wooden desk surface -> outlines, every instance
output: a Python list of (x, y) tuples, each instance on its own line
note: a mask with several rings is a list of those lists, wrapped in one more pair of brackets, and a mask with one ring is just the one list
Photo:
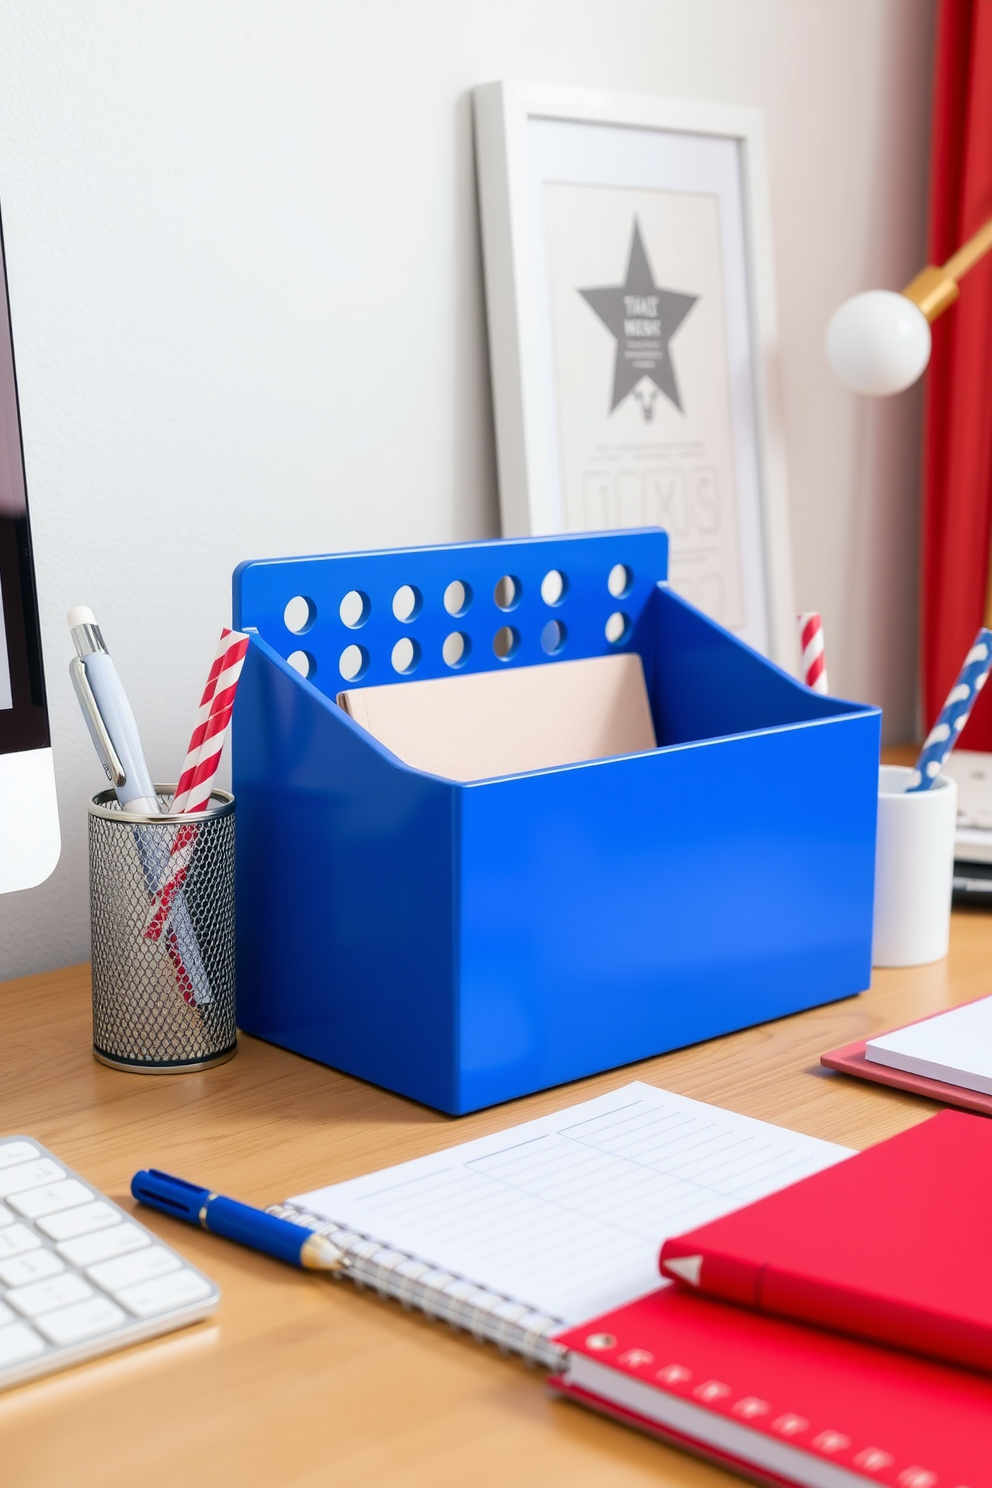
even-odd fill
[[(310, 1277), (147, 1211), (140, 1218), (219, 1282), (224, 1296), (214, 1320), (0, 1395), (0, 1479), (7, 1488), (111, 1488), (136, 1482), (147, 1488), (182, 1480), (240, 1485), (388, 1485), (448, 1488), (510, 1483), (625, 1488), (674, 1483), (686, 1488), (726, 1488), (734, 1479), (570, 1405), (551, 1401), (538, 1371), (351, 1286)], [(88, 968), (78, 967), (0, 985), (0, 1131), (32, 1133), (126, 1208), (132, 1171), (154, 1164), (259, 1205), (420, 1154), (545, 1113), (637, 1078), (859, 1148), (916, 1123), (936, 1109), (924, 1100), (825, 1072), (817, 1064), (821, 1051), (989, 992), (992, 915), (958, 913), (948, 961), (910, 970), (877, 972), (870, 992), (855, 998), (459, 1120), (444, 1117), (247, 1037), (235, 1061), (207, 1074), (157, 1079), (114, 1072), (92, 1061)]]

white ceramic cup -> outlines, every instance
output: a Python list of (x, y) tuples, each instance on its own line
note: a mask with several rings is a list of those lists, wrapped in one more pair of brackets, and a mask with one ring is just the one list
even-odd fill
[(957, 786), (953, 779), (941, 774), (928, 791), (905, 793), (913, 772), (909, 767), (882, 765), (879, 772), (872, 964), (881, 967), (909, 966), (941, 960), (948, 952), (957, 801)]

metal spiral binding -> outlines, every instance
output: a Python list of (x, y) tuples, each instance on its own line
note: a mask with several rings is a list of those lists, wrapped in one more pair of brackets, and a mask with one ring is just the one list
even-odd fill
[(357, 1285), (368, 1287), (408, 1308), (417, 1308), (428, 1315), (471, 1333), (479, 1341), (490, 1341), (503, 1351), (514, 1352), (548, 1369), (560, 1369), (568, 1351), (551, 1336), (568, 1326), (565, 1321), (542, 1314), (508, 1297), (479, 1286), (456, 1274), (442, 1270), (371, 1238), (288, 1205), (272, 1205), (267, 1212), (325, 1236), (343, 1252), (343, 1270)]

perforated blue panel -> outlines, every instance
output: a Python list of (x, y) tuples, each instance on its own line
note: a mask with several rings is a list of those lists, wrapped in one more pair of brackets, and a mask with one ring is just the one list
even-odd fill
[[(234, 626), (254, 628), (285, 659), (302, 652), (307, 678), (331, 698), (355, 680), (368, 685), (597, 655), (630, 648), (638, 618), (648, 604), (657, 581), (667, 577), (668, 537), (658, 528), (590, 536), (586, 535), (247, 562), (235, 570)], [(405, 622), (393, 615), (394, 597), (406, 587), (414, 589), (415, 613)], [(559, 603), (542, 599), (542, 583), (550, 572), (561, 573), (565, 586)], [(460, 614), (445, 609), (445, 591), (458, 582), (469, 596)], [(456, 666), (444, 660), (444, 641), (457, 633), (464, 638), (465, 652)], [(413, 658), (405, 671), (393, 664), (394, 647), (405, 640), (412, 644)], [(512, 630), (512, 654), (502, 659), (494, 651), (494, 638), (504, 629)], [(308, 617), (302, 631), (293, 632), (286, 623), (286, 606), (295, 599), (295, 610)], [(513, 599), (505, 609), (497, 602), (496, 587), (505, 576), (513, 581)], [(618, 596), (611, 593), (608, 580), (617, 565), (627, 569), (627, 580)], [(349, 647), (360, 647), (361, 664), (357, 674), (340, 664)], [(348, 617), (348, 595), (361, 623), (349, 626), (340, 618), (343, 603)], [(651, 659), (639, 643), (647, 671)]]

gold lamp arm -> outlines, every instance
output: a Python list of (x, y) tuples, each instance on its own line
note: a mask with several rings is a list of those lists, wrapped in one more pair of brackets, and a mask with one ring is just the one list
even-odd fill
[(926, 266), (902, 291), (903, 295), (917, 305), (929, 322), (934, 322), (959, 296), (959, 280), (992, 249), (992, 219), (990, 219), (940, 267)]

